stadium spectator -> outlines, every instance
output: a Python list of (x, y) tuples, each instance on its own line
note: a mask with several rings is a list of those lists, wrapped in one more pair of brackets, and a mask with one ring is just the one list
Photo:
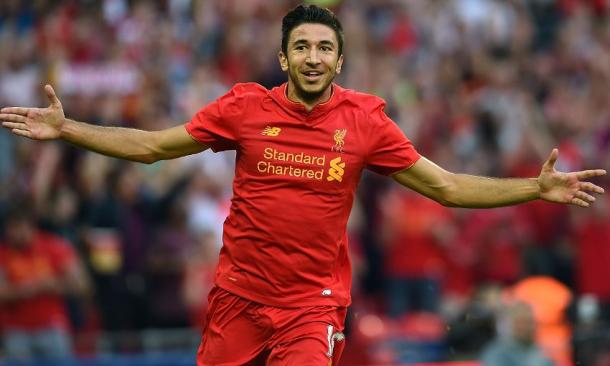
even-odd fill
[(446, 208), (424, 197), (400, 188), (390, 189), (383, 204), (384, 210), (382, 239), (385, 244), (384, 269), (386, 276), (388, 314), (392, 317), (396, 318), (411, 312), (421, 311), (434, 313), (438, 312), (442, 291), (441, 287), (442, 279), (446, 275), (445, 256), (445, 244), (453, 238), (447, 237), (452, 235), (451, 212)]
[(527, 303), (516, 302), (509, 305), (506, 311), (500, 314), (500, 330), (498, 338), (487, 346), (482, 355), (481, 360), (484, 366), (510, 366), (514, 365), (533, 366), (552, 366), (553, 362), (545, 356), (542, 350), (536, 343), (536, 324), (531, 307)]
[(573, 212), (572, 218), (573, 224), (570, 239), (575, 249), (576, 287), (578, 293), (589, 296), (593, 296), (600, 304), (600, 316), (606, 323), (610, 323), (610, 281), (605, 280), (608, 272), (608, 263), (610, 263), (610, 247), (608, 243), (610, 236), (610, 200), (602, 200), (590, 216), (579, 212)]
[(91, 291), (87, 275), (79, 258), (69, 243), (54, 235), (37, 229), (34, 215), (25, 205), (8, 210), (5, 225), (5, 237), (0, 243), (0, 312), (3, 324), (2, 333), (5, 352), (8, 359), (14, 361), (31, 361), (39, 359), (54, 360), (71, 358), (72, 348), (70, 334), (70, 323), (64, 301), (66, 296), (85, 296)]
[(544, 276), (534, 276), (522, 279), (510, 288), (508, 292), (512, 299), (528, 304), (532, 308), (536, 329), (535, 338), (537, 343), (556, 366), (568, 366), (572, 364), (572, 345), (570, 341), (572, 332), (572, 327), (567, 317), (567, 310), (572, 300), (571, 291), (562, 283), (553, 278)]

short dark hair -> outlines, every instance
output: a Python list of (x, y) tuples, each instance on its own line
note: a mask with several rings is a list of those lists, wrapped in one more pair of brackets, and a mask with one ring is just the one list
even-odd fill
[(288, 42), (291, 31), (298, 26), (305, 23), (316, 23), (325, 25), (331, 28), (335, 32), (338, 43), (339, 56), (343, 51), (343, 29), (339, 20), (333, 12), (326, 8), (321, 8), (315, 5), (299, 5), (285, 15), (282, 21), (282, 38), (281, 47), (283, 52), (287, 53)]

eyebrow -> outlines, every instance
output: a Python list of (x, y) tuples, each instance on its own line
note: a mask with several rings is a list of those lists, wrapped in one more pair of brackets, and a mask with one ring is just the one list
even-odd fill
[[(334, 42), (333, 42), (329, 40), (323, 40), (319, 42), (319, 44), (327, 46), (335, 46)], [(311, 43), (305, 39), (297, 39), (293, 44), (294, 45), (307, 44)]]

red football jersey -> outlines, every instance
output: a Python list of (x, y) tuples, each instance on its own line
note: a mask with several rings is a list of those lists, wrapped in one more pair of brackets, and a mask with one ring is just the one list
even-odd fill
[(387, 175), (409, 167), (418, 160), (419, 155), (400, 129), (383, 113), (384, 101), (377, 97), (342, 88), (334, 84), (330, 101), (318, 105), (309, 113), (302, 104), (290, 101), (286, 96), (286, 83), (270, 91), (255, 83), (238, 84), (225, 95), (201, 110), (184, 126), (193, 138), (217, 151), (236, 149), (236, 169), (230, 213), (224, 224), (223, 243), (215, 279), (217, 286), (247, 299), (271, 306), (290, 307), (321, 305), (346, 306), (350, 304), (351, 268), (348, 256), (346, 225), (352, 206), (355, 192), (363, 167)]
[[(43, 232), (37, 232), (30, 246), (21, 250), (13, 249), (5, 243), (0, 243), (0, 276), (7, 282), (15, 286), (26, 286), (49, 278), (61, 276), (75, 260), (75, 254), (70, 245), (55, 235)], [(0, 305), (0, 312), (4, 317), (4, 325), (9, 328), (33, 330), (56, 326), (67, 329), (69, 325), (68, 316), (64, 304), (63, 296), (48, 294), (42, 294), (33, 297)]]

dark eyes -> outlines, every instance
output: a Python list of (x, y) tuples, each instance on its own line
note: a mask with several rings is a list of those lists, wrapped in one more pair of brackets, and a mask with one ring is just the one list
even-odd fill
[[(323, 46), (319, 48), (321, 50), (319, 51), (328, 52), (332, 52), (332, 48), (327, 46)], [(295, 46), (294, 49), (298, 51), (302, 51), (306, 49), (307, 47), (303, 45), (299, 45), (301, 46)]]

